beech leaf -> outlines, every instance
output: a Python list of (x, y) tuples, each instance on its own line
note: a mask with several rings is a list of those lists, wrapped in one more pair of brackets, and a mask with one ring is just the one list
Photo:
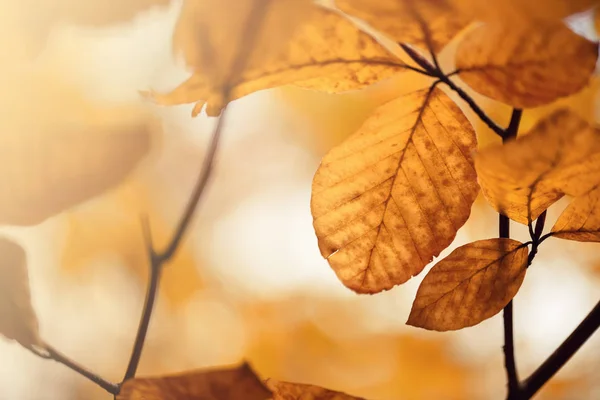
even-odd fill
[(266, 382), (267, 387), (273, 392), (273, 400), (365, 400), (365, 399), (353, 396), (312, 385), (293, 383), (289, 382), (277, 381), (269, 378)]
[(460, 247), (435, 265), (424, 278), (419, 288), (408, 319), (407, 324), (431, 330), (441, 331), (456, 330), (475, 325), (495, 315), (502, 310), (517, 293), (525, 276), (528, 259), (528, 248), (519, 242), (511, 239), (489, 239), (474, 242)]
[(471, 154), (476, 148), (475, 132), (459, 108), (439, 89), (433, 88), (404, 95), (378, 108), (356, 133), (328, 153), (324, 158), (313, 180), (311, 208), (320, 250), (344, 285), (359, 293), (376, 293), (402, 283), (418, 273), (453, 240), (457, 231), (468, 219), (471, 207), (479, 191)]
[(218, 115), (226, 103), (257, 91), (289, 84), (327, 92), (341, 92), (361, 88), (386, 78), (403, 68), (404, 64), (370, 36), (362, 32), (352, 23), (336, 12), (317, 6), (306, 0), (212, 0), (203, 2), (188, 0), (185, 4), (176, 30), (174, 47), (182, 52), (193, 73), (189, 79), (167, 94), (152, 92), (144, 93), (162, 105), (196, 103), (191, 115), (197, 115), (206, 102), (207, 114), (213, 116)]
[(600, 186), (596, 186), (587, 193), (574, 199), (568, 207), (562, 213), (552, 229), (553, 236), (559, 238), (584, 242), (600, 242)]
[[(369, 0), (336, 0), (336, 4), (342, 11), (361, 19), (398, 42), (421, 46), (423, 48), (428, 49), (429, 41), (434, 51), (439, 51), (459, 33), (470, 21), (457, 12), (452, 0), (381, 0), (377, 1)], [(429, 39), (425, 35), (430, 35)]]
[(598, 55), (598, 45), (576, 34), (563, 24), (559, 22), (551, 24), (524, 26), (515, 26), (504, 24), (485, 24), (468, 32), (459, 44), (456, 55), (456, 64), (460, 72), (460, 77), (474, 90), (486, 96), (517, 108), (530, 108), (547, 104), (555, 100), (578, 92), (584, 88), (594, 72)]
[(179, 375), (153, 378), (136, 378), (129, 380), (124, 383), (116, 400), (198, 400), (202, 399), (219, 400), (264, 400), (269, 398), (271, 394), (255, 374), (248, 364), (245, 363), (238, 367), (227, 369), (190, 371)]
[(0, 238), (0, 334), (11, 340), (15, 340), (23, 346), (30, 349), (34, 346), (43, 347), (43, 343), (39, 337), (37, 316), (31, 304), (31, 300), (26, 255), (24, 249), (14, 242), (5, 238)]
[(579, 196), (589, 192), (600, 180), (600, 131), (592, 127), (574, 113), (565, 109), (559, 109), (534, 126), (531, 132), (522, 137), (505, 144), (488, 148), (481, 151), (476, 158), (475, 163), (482, 191), (490, 204), (499, 212), (520, 223), (527, 224), (532, 221), (564, 195)]

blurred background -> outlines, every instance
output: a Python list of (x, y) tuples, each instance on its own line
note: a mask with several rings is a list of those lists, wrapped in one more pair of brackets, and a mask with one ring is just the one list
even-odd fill
[[(505, 379), (502, 352), (502, 319), (499, 315), (475, 327), (456, 332), (434, 333), (404, 325), (419, 283), (425, 273), (397, 288), (374, 296), (358, 296), (342, 286), (318, 251), (309, 208), (311, 180), (320, 160), (329, 149), (355, 131), (376, 106), (422, 84), (401, 76), (362, 92), (333, 96), (288, 87), (256, 93), (232, 103), (214, 176), (183, 245), (165, 272), (139, 375), (171, 374), (189, 369), (227, 365), (247, 359), (261, 377), (315, 384), (372, 399), (504, 399)], [(26, 141), (30, 122), (37, 121), (36, 129), (63, 140), (56, 127), (78, 128), (82, 135), (93, 135), (99, 123), (121, 122), (120, 110), (140, 109), (139, 118), (155, 117), (163, 131), (154, 137), (149, 154), (124, 182), (99, 196), (32, 227), (2, 227), (3, 233), (18, 240), (27, 250), (33, 304), (38, 313), (42, 336), (59, 350), (108, 379), (118, 382), (124, 374), (144, 298), (148, 265), (138, 216), (147, 213), (157, 245), (167, 242), (197, 176), (214, 121), (203, 114), (192, 120), (190, 105), (162, 109), (141, 100), (139, 89), (171, 90), (190, 74), (172, 54), (171, 37), (181, 3), (164, 1), (139, 13), (127, 11), (123, 2), (53, 0), (18, 2), (1, 0), (1, 48), (0, 135)], [(543, 247), (515, 300), (516, 353), (521, 378), (533, 371), (587, 314), (600, 297), (600, 252), (597, 245), (554, 240)], [(61, 365), (38, 359), (15, 343), (0, 339), (0, 400), (103, 400), (111, 397)], [(600, 399), (600, 335), (595, 335), (558, 375), (539, 393), (539, 399)], [(473, 208), (472, 217), (443, 256), (462, 243), (497, 236), (497, 215), (480, 198)], [(595, 122), (596, 84), (567, 103)], [(510, 110), (477, 97), (499, 123), (506, 124)], [(495, 138), (470, 115), (483, 146), (495, 143)], [(523, 125), (526, 130), (550, 107), (526, 112)], [(550, 209), (548, 220), (554, 222), (567, 200)], [(512, 225), (515, 238), (527, 238), (526, 227)], [(112, 110), (87, 121), (89, 109)], [(441, 57), (451, 67), (452, 45)], [(56, 142), (68, 154), (69, 142)], [(123, 18), (103, 18), (116, 13)]]

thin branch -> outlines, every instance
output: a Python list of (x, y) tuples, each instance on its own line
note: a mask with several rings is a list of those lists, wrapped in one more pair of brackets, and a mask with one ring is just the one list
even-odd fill
[(225, 107), (214, 129), (208, 149), (201, 168), (199, 176), (192, 193), (171, 239), (163, 252), (155, 250), (152, 240), (149, 224), (146, 218), (142, 219), (142, 228), (150, 262), (150, 275), (146, 298), (139, 324), (130, 360), (123, 381), (133, 378), (137, 372), (155, 302), (161, 274), (163, 267), (175, 254), (191, 222), (200, 200), (207, 186), (213, 170), (215, 157), (218, 149), (223, 128), (227, 107)]
[(600, 301), (573, 332), (569, 336), (537, 370), (533, 372), (531, 376), (524, 381), (521, 391), (527, 399), (531, 398), (553, 375), (563, 367), (566, 363), (596, 331), (600, 326)]

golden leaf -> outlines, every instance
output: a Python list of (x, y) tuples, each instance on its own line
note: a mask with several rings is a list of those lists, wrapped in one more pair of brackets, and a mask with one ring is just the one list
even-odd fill
[(278, 381), (269, 378), (266, 382), (267, 387), (273, 392), (273, 400), (364, 400), (364, 399), (312, 385), (294, 383)]
[(402, 96), (378, 108), (356, 133), (325, 156), (313, 180), (311, 208), (321, 253), (327, 259), (339, 278), (346, 286), (359, 293), (376, 293), (402, 283), (418, 273), (453, 240), (457, 231), (467, 220), (478, 190), (471, 153), (476, 147), (475, 132), (459, 108), (441, 90), (432, 88)]
[(42, 341), (39, 336), (37, 316), (32, 308), (27, 267), (26, 254), (21, 246), (5, 238), (0, 238), (0, 334), (19, 343), (26, 348), (30, 348), (34, 346), (43, 347)]
[(270, 397), (271, 393), (266, 389), (261, 381), (246, 362), (238, 367), (230, 369), (208, 370), (193, 371), (178, 375), (153, 378), (136, 378), (129, 380), (124, 383), (116, 400), (198, 400), (202, 399), (219, 400), (264, 400)]
[(481, 151), (475, 161), (478, 176), (482, 191), (490, 204), (499, 212), (518, 222), (526, 224), (536, 219), (540, 214), (564, 195), (578, 196), (586, 193), (600, 181), (600, 131), (592, 128), (574, 113), (561, 108), (540, 122), (525, 136), (501, 146), (491, 147)]
[(528, 259), (528, 248), (521, 243), (510, 239), (489, 239), (474, 242), (460, 247), (435, 265), (424, 278), (418, 290), (407, 324), (431, 330), (441, 331), (456, 330), (478, 324), (500, 312), (517, 293), (525, 276)]
[[(365, 21), (375, 28), (391, 37), (394, 41), (421, 46), (423, 48), (428, 49), (428, 39), (432, 46), (435, 51), (439, 51), (459, 33), (470, 21), (458, 13), (451, 0), (382, 0), (378, 1), (366, 0), (337, 0), (336, 5), (343, 11)], [(430, 37), (426, 38), (429, 33)]]
[(196, 1), (188, 0), (184, 5), (175, 36), (175, 47), (182, 50), (187, 62), (194, 70), (193, 76), (168, 94), (148, 93), (156, 102), (165, 106), (197, 102), (192, 114), (196, 116), (206, 102), (208, 115), (217, 116), (227, 101), (234, 100), (259, 90), (290, 84), (328, 92), (341, 92), (360, 88), (386, 78), (402, 68), (404, 64), (368, 35), (360, 31), (350, 22), (335, 12), (318, 7), (305, 0), (292, 0)]
[(467, 33), (459, 45), (456, 54), (456, 63), (462, 79), (477, 92), (517, 108), (527, 108), (540, 106), (577, 92), (584, 88), (594, 72), (598, 55), (598, 45), (574, 33), (562, 23), (517, 27), (498, 24), (489, 24), (483, 25)]
[(577, 198), (564, 210), (551, 230), (554, 237), (571, 240), (586, 242), (600, 242), (600, 184), (584, 195)]

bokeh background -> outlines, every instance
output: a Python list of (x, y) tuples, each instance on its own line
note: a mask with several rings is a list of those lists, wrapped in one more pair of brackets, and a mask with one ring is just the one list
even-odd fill
[[(402, 76), (362, 92), (333, 96), (288, 87), (256, 93), (231, 104), (215, 174), (181, 250), (165, 272), (139, 374), (158, 375), (198, 368), (222, 366), (248, 359), (261, 377), (315, 384), (373, 399), (504, 399), (505, 385), (502, 352), (502, 320), (499, 315), (477, 326), (457, 332), (434, 333), (404, 325), (417, 288), (424, 274), (390, 291), (373, 296), (359, 296), (345, 289), (319, 254), (309, 209), (311, 179), (322, 155), (356, 129), (376, 106), (423, 83)], [(163, 109), (143, 101), (137, 90), (170, 90), (190, 74), (172, 54), (171, 37), (181, 3), (177, 1), (145, 10), (121, 22), (99, 26), (59, 21), (40, 38), (39, 29), (47, 19), (35, 3), (1, 0), (0, 135), (22, 135), (20, 121), (37, 120), (43, 125), (46, 112), (65, 122), (89, 103), (113, 107), (143, 106), (161, 122), (163, 132), (144, 161), (120, 186), (31, 228), (3, 227), (1, 232), (18, 240), (27, 250), (33, 303), (41, 323), (41, 335), (58, 349), (108, 379), (118, 381), (125, 370), (144, 298), (148, 266), (139, 220), (140, 214), (148, 214), (156, 243), (166, 243), (194, 184), (214, 121), (203, 114), (192, 120), (191, 105)], [(543, 247), (515, 300), (516, 351), (520, 375), (524, 378), (552, 352), (600, 299), (600, 252), (597, 245), (551, 240)], [(61, 365), (39, 359), (12, 342), (0, 339), (0, 400), (103, 400), (111, 397)], [(582, 400), (600, 398), (600, 337), (596, 335), (540, 393), (539, 399)], [(472, 217), (448, 251), (469, 241), (497, 236), (497, 217), (481, 198), (473, 208)], [(565, 101), (591, 120), (596, 120), (596, 84), (581, 95)], [(483, 101), (500, 124), (508, 121), (509, 109)], [(495, 138), (469, 114), (477, 128), (481, 145), (495, 143)], [(523, 125), (526, 130), (549, 108), (526, 112)], [(548, 221), (554, 221), (567, 200), (550, 209)], [(512, 224), (516, 238), (527, 238), (526, 228)], [(451, 68), (452, 45), (442, 57)]]

